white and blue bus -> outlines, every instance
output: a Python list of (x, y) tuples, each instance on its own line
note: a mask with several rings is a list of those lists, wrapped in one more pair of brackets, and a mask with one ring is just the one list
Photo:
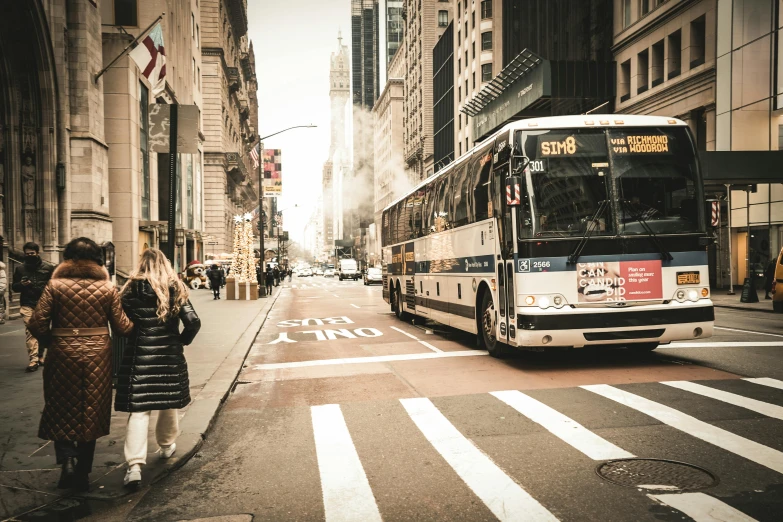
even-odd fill
[(670, 341), (711, 337), (715, 317), (710, 297), (706, 247), (712, 242), (706, 232), (703, 186), (692, 135), (684, 121), (665, 117), (618, 115), (590, 115), (530, 119), (512, 122), (384, 209), (382, 219), (383, 296), (400, 319), (433, 320), (477, 335), (477, 343), (496, 356), (506, 355), (512, 347), (539, 350), (556, 347), (620, 344), (639, 350), (651, 350)]

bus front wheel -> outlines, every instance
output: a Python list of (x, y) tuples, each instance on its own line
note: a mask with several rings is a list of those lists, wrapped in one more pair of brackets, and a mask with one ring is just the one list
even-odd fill
[(496, 336), (496, 313), (491, 293), (487, 291), (483, 295), (481, 308), (480, 325), (479, 334), (481, 343), (491, 356), (498, 358), (506, 357), (509, 352), (509, 346), (499, 341)]

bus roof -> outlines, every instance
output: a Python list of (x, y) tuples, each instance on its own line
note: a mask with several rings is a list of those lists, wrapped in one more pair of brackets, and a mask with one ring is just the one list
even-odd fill
[(396, 199), (384, 208), (383, 213), (394, 206), (414, 192), (425, 186), (440, 176), (445, 174), (471, 157), (474, 151), (481, 148), (499, 136), (510, 131), (535, 129), (576, 128), (596, 128), (607, 127), (611, 128), (634, 127), (640, 127), (687, 126), (685, 122), (676, 118), (659, 116), (616, 114), (591, 114), (587, 115), (579, 115), (557, 116), (523, 119), (509, 123), (480, 142), (476, 143), (471, 149), (441, 170), (421, 182), (412, 189)]

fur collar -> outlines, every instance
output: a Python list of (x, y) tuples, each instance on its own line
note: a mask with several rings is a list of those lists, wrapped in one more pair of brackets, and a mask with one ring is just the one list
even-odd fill
[(79, 279), (102, 280), (109, 280), (109, 274), (105, 267), (99, 265), (91, 261), (72, 261), (68, 260), (59, 264), (53, 272), (52, 279)]

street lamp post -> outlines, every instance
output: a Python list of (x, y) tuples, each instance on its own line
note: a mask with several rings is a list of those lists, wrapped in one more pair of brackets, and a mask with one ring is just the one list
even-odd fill
[[(257, 145), (259, 149), (258, 151), (259, 157), (258, 165), (259, 197), (258, 203), (259, 205), (259, 225), (260, 247), (260, 258), (261, 268), (265, 273), (265, 258), (263, 204), (263, 175), (264, 147), (263, 140), (295, 128), (314, 128), (318, 126), (312, 125), (302, 125), (290, 127), (263, 137), (259, 138)], [(265, 285), (259, 285), (259, 296), (266, 297)]]

